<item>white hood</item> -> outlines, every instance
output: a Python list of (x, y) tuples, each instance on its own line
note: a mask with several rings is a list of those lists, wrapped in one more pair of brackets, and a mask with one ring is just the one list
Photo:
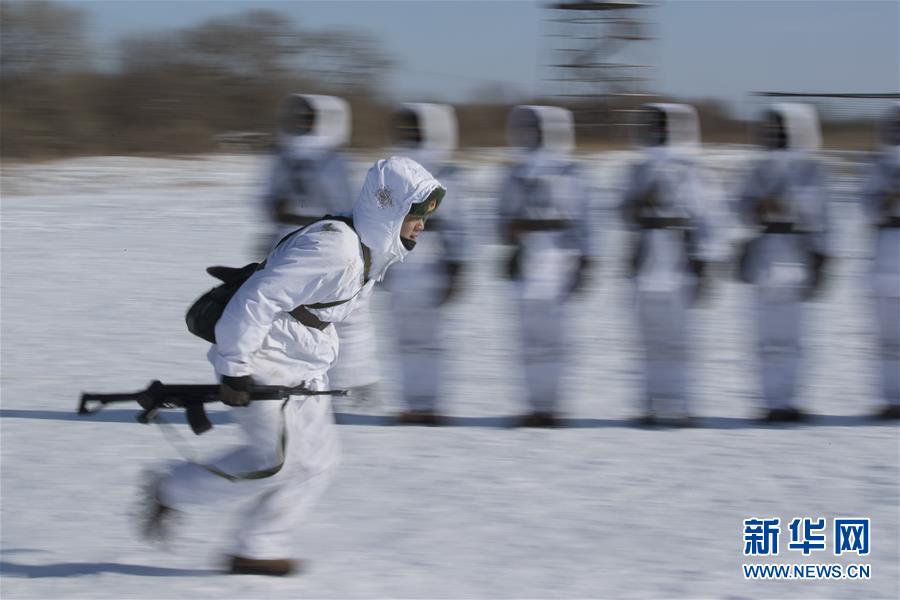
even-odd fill
[(412, 159), (395, 156), (385, 160), (379, 160), (369, 170), (361, 191), (353, 207), (353, 218), (354, 226), (361, 240), (371, 251), (370, 279), (381, 280), (388, 265), (404, 258), (408, 251), (404, 247), (400, 238), (402, 224), (412, 205), (424, 201), (436, 188), (445, 189), (426, 169)]
[(574, 127), (572, 113), (566, 109), (554, 106), (528, 105), (520, 105), (513, 108), (510, 112), (507, 123), (508, 144), (515, 147), (520, 146), (520, 138), (521, 128), (518, 124), (529, 114), (536, 120), (541, 136), (539, 146), (532, 151), (545, 151), (562, 155), (566, 155), (572, 152), (575, 142)]
[(877, 129), (877, 136), (884, 155), (894, 164), (900, 165), (900, 144), (894, 143), (890, 143), (887, 138), (890, 127), (900, 128), (900, 102), (894, 102), (888, 109), (878, 124)]
[(694, 107), (685, 104), (667, 103), (653, 103), (642, 106), (646, 110), (656, 110), (666, 114), (666, 140), (665, 145), (672, 148), (691, 149), (699, 147), (700, 141), (700, 128), (698, 115)]
[(280, 142), (287, 151), (299, 158), (315, 152), (331, 151), (345, 145), (349, 140), (351, 128), (351, 111), (346, 101), (339, 97), (307, 94), (295, 94), (291, 97), (299, 97), (306, 101), (312, 108), (315, 113), (315, 121), (311, 131), (303, 135), (292, 135), (280, 134)]
[(797, 150), (814, 151), (819, 149), (821, 145), (821, 137), (818, 118), (815, 107), (809, 104), (799, 103), (777, 103), (770, 106), (768, 110), (777, 114), (781, 117), (785, 129), (787, 150)]
[(458, 141), (458, 130), (457, 121), (454, 109), (448, 105), (428, 103), (403, 103), (401, 108), (414, 114), (417, 118), (421, 141), (418, 145), (412, 146), (415, 150), (434, 157), (434, 160), (447, 160), (457, 147)]

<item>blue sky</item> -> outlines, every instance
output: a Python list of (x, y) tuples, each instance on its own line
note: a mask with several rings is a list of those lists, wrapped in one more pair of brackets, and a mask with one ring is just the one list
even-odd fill
[[(645, 11), (657, 39), (645, 48), (644, 53), (654, 65), (654, 89), (679, 96), (728, 99), (737, 108), (748, 103), (746, 92), (757, 90), (882, 92), (900, 90), (900, 0), (769, 1), (765, 0), (672, 0)], [(192, 25), (212, 17), (236, 14), (252, 8), (267, 8), (286, 15), (302, 28), (344, 27), (367, 32), (379, 39), (398, 64), (387, 85), (395, 97), (411, 100), (427, 98), (456, 102), (466, 100), (475, 90), (496, 80), (528, 96), (541, 89), (547, 47), (544, 3), (528, 1), (268, 1), (65, 0), (86, 10), (95, 40), (108, 46), (117, 38), (132, 34)]]

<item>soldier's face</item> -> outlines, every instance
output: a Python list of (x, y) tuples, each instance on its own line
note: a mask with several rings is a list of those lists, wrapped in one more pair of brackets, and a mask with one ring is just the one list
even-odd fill
[(666, 144), (667, 140), (667, 115), (660, 110), (655, 109), (646, 111), (642, 116), (642, 121), (641, 125), (642, 129), (642, 141), (648, 146), (658, 146)]
[(316, 113), (312, 106), (307, 102), (301, 98), (295, 98), (287, 108), (282, 118), (281, 128), (283, 133), (296, 136), (305, 135), (311, 132), (315, 124)]
[(884, 138), (885, 136), (885, 144), (896, 146), (900, 146), (900, 110), (898, 112), (885, 129)]
[(781, 116), (775, 113), (772, 113), (767, 116), (762, 126), (760, 134), (761, 138), (761, 142), (764, 147), (771, 149), (783, 149), (787, 147), (787, 137)]
[(415, 113), (408, 111), (403, 111), (396, 114), (393, 121), (392, 135), (396, 144), (400, 146), (411, 147), (418, 147), (422, 141), (422, 133), (419, 127), (419, 119)]
[(394, 130), (394, 135), (395, 143), (400, 146), (413, 147), (417, 147), (421, 142), (421, 135), (417, 128), (411, 127), (399, 127)]
[(542, 143), (542, 137), (540, 125), (537, 116), (530, 112), (523, 112), (517, 116), (512, 126), (513, 140), (513, 145), (523, 148), (531, 150), (539, 148)]
[(425, 229), (425, 218), (418, 216), (408, 215), (404, 220), (401, 228), (400, 237), (414, 241), (416, 241), (418, 234)]

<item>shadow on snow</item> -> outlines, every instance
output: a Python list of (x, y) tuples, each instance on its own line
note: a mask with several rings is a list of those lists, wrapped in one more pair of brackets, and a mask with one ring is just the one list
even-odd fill
[[(786, 424), (768, 424), (753, 418), (731, 417), (698, 417), (694, 429), (725, 429), (786, 428), (865, 426), (889, 426), (897, 424), (876, 420), (867, 415), (818, 415), (812, 414), (805, 422)], [(134, 423), (138, 410), (111, 409), (88, 415), (80, 415), (75, 412), (29, 409), (0, 409), (0, 418), (77, 421), (115, 423)], [(631, 428), (650, 429), (673, 429), (662, 424), (651, 427), (641, 426), (631, 419), (560, 418), (559, 429)], [(494, 428), (499, 429), (516, 428), (516, 417), (511, 416), (449, 416), (444, 418), (443, 426), (451, 427)], [(355, 426), (387, 426), (410, 427), (409, 425), (398, 425), (392, 416), (339, 412), (334, 415), (338, 425)], [(233, 422), (228, 411), (212, 411), (207, 414), (214, 425), (228, 424)], [(169, 412), (168, 422), (184, 423), (181, 416)]]
[(40, 565), (31, 565), (21, 564), (5, 561), (0, 561), (0, 574), (6, 577), (41, 578), (64, 577), (72, 577), (110, 573), (126, 575), (156, 577), (190, 577), (216, 575), (221, 575), (221, 572), (212, 570), (184, 569), (160, 567), (131, 564), (101, 562), (97, 563), (55, 563)]

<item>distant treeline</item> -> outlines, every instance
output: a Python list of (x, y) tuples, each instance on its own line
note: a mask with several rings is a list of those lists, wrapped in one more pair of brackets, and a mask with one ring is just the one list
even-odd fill
[[(193, 153), (214, 150), (223, 132), (273, 133), (278, 106), (289, 92), (337, 94), (348, 100), (353, 112), (352, 146), (375, 147), (387, 145), (390, 102), (385, 99), (383, 83), (394, 63), (378, 40), (365, 33), (346, 30), (304, 30), (279, 13), (261, 10), (206, 21), (192, 27), (123, 38), (102, 53), (90, 43), (85, 12), (74, 6), (42, 1), (13, 2), (4, 0), (0, 6), (0, 153), (3, 157), (36, 158), (91, 154)], [(503, 145), (509, 100), (486, 93), (476, 94), (471, 104), (457, 106), (461, 145)], [(621, 110), (637, 106), (591, 103), (575, 107), (580, 147), (617, 146), (629, 143)], [(706, 141), (746, 143), (748, 126), (729, 117), (720, 103), (697, 102)], [(843, 123), (842, 145), (867, 147), (871, 139), (869, 123)]]
[[(84, 12), (72, 6), (45, 2), (3, 2), (0, 6), (0, 152), (4, 156), (38, 156), (95, 153), (197, 152), (211, 150), (216, 134), (226, 131), (272, 131), (279, 102), (290, 92), (337, 93), (347, 98), (362, 117), (367, 105), (378, 105), (378, 82), (392, 63), (378, 41), (364, 34), (347, 30), (303, 31), (277, 12), (257, 11), (207, 21), (193, 27), (120, 39), (107, 55), (101, 55), (89, 43)], [(356, 128), (362, 142), (370, 135), (361, 119)]]

